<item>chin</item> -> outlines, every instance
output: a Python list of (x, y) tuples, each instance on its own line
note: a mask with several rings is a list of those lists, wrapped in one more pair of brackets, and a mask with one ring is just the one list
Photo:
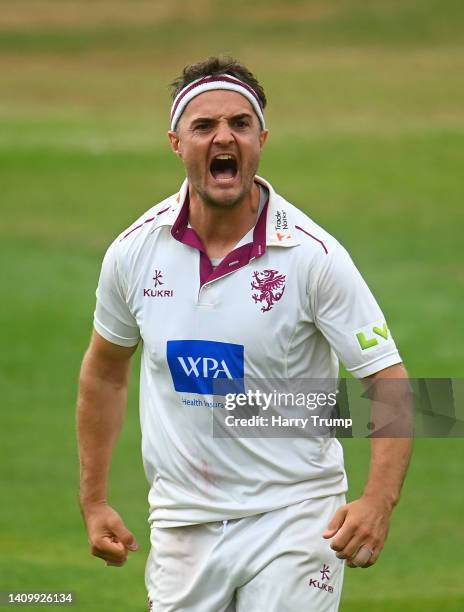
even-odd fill
[(238, 190), (236, 189), (230, 190), (209, 190), (205, 192), (202, 198), (206, 204), (218, 207), (232, 207), (240, 203), (246, 195), (246, 191), (242, 189)]

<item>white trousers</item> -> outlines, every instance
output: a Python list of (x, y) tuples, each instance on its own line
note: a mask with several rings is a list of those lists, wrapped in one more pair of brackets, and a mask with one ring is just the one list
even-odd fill
[(171, 528), (151, 528), (151, 549), (146, 567), (146, 584), (149, 601), (149, 611), (162, 612), (334, 612), (338, 610), (343, 580), (344, 562), (336, 557), (329, 541), (322, 539), (322, 534), (337, 508), (345, 503), (344, 494), (310, 500), (261, 514), (234, 520)]

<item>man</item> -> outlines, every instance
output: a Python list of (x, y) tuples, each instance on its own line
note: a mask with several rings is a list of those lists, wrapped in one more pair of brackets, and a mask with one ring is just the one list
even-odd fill
[(150, 488), (151, 552), (147, 563), (146, 581), (150, 605), (155, 611), (268, 611), (337, 610), (345, 565), (368, 568), (377, 561), (387, 535), (390, 514), (399, 497), (410, 454), (408, 439), (373, 438), (369, 477), (362, 498), (345, 505), (346, 482), (341, 447), (334, 438), (220, 438), (212, 434), (212, 418), (225, 408), (212, 400), (217, 393), (216, 383), (254, 378), (333, 379), (338, 375), (338, 356), (353, 375), (366, 381), (407, 378), (381, 311), (345, 250), (302, 212), (277, 195), (269, 183), (255, 175), (268, 136), (264, 116), (266, 101), (263, 89), (245, 66), (229, 58), (211, 58), (186, 68), (175, 82), (169, 136), (172, 151), (184, 162), (187, 178), (178, 192), (152, 208), (114, 241), (105, 257), (99, 282), (93, 336), (82, 366), (78, 407), (78, 428), (81, 470), (80, 500), (92, 552), (110, 565), (122, 565), (138, 544), (107, 500), (107, 481), (112, 450), (123, 421), (131, 357), (143, 339), (140, 398), (143, 461)]

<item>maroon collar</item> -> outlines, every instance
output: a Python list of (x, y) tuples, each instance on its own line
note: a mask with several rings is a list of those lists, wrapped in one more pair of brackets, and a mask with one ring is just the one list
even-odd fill
[(253, 231), (253, 241), (235, 249), (228, 254), (214, 270), (213, 267), (200, 238), (193, 228), (188, 228), (189, 206), (189, 194), (188, 189), (181, 209), (175, 222), (172, 227), (171, 232), (172, 236), (180, 242), (196, 249), (200, 252), (200, 286), (229, 274), (245, 266), (253, 259), (258, 258), (264, 255), (266, 251), (266, 229), (267, 213), (269, 201), (269, 196), (259, 216)]

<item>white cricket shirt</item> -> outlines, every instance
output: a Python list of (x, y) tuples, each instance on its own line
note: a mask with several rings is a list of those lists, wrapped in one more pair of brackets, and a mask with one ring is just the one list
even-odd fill
[(212, 394), (216, 379), (273, 378), (337, 379), (339, 358), (355, 377), (365, 377), (401, 361), (380, 308), (346, 251), (334, 238), (275, 192), (268, 182), (255, 178), (270, 193), (248, 242), (242, 240), (214, 269), (196, 232), (188, 226), (188, 184), (186, 180), (179, 192), (153, 207), (114, 241), (105, 255), (97, 291), (97, 303), (94, 322), (95, 330), (108, 341), (123, 346), (132, 346), (143, 340), (140, 389), (140, 413), (144, 469), (149, 483), (150, 522), (162, 527), (231, 519), (268, 511), (307, 499), (345, 492), (347, 487), (341, 446), (334, 438), (217, 438), (212, 436), (212, 411), (225, 409), (214, 405)]

